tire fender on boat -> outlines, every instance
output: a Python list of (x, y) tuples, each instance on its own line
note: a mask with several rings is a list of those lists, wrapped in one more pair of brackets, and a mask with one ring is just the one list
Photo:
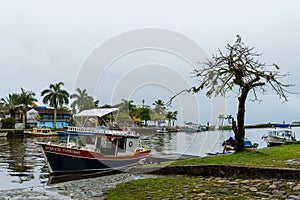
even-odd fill
[(128, 146), (131, 147), (133, 146), (133, 142), (131, 141), (129, 141)]

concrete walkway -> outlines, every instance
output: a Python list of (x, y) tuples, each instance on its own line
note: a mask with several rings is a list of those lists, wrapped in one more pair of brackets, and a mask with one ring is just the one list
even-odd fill
[(132, 173), (144, 173), (164, 175), (184, 175), (203, 176), (226, 177), (251, 178), (268, 178), (287, 179), (300, 180), (300, 169), (292, 168), (263, 167), (242, 166), (232, 165), (225, 165), (209, 164), (204, 165), (193, 165), (171, 166), (146, 166), (148, 165), (140, 166), (136, 166), (131, 168), (126, 171)]

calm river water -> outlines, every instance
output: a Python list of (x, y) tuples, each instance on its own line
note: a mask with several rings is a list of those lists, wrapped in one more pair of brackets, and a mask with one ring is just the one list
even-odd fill
[[(44, 186), (48, 184), (49, 172), (43, 158), (42, 153), (39, 147), (36, 143), (38, 141), (61, 140), (65, 138), (59, 137), (35, 138), (19, 137), (0, 138), (0, 193), (9, 190)], [(222, 152), (222, 142), (233, 135), (232, 131), (207, 131), (209, 132), (193, 133), (187, 133), (183, 132), (163, 134), (146, 134), (142, 136), (142, 144), (149, 146), (152, 150), (152, 154), (157, 155), (164, 155), (173, 154), (171, 155), (185, 154), (199, 156), (204, 156), (208, 153), (218, 152)], [(261, 136), (266, 132), (266, 129), (246, 129), (246, 135), (251, 141), (259, 144), (259, 148), (263, 148), (266, 147), (265, 142), (261, 140)], [(300, 138), (300, 127), (293, 128), (296, 132), (296, 137), (298, 141)]]

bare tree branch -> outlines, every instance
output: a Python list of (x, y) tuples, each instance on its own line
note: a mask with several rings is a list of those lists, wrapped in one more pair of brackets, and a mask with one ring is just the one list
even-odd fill
[(249, 47), (242, 42), (241, 36), (237, 35), (237, 39), (233, 45), (227, 44), (224, 52), (218, 49), (218, 55), (213, 55), (211, 59), (203, 63), (199, 63), (199, 68), (194, 68), (192, 72), (193, 76), (199, 79), (199, 86), (183, 90), (172, 97), (167, 104), (171, 104), (173, 99), (184, 93), (196, 93), (205, 89), (208, 97), (220, 95), (224, 96), (229, 92), (234, 91), (234, 87), (238, 89), (237, 94), (239, 102), (237, 116), (237, 127), (233, 127), (238, 142), (237, 146), (238, 150), (243, 150), (244, 127), (245, 107), (245, 102), (250, 91), (255, 97), (251, 100), (260, 102), (259, 95), (265, 95), (267, 91), (268, 87), (275, 91), (279, 99), (283, 99), (284, 102), (288, 100), (287, 94), (294, 94), (287, 89), (294, 85), (288, 84), (281, 82), (281, 78), (288, 76), (290, 74), (281, 74), (279, 71), (279, 66), (273, 63), (272, 65), (268, 65), (257, 60), (262, 54), (255, 51), (254, 47)]

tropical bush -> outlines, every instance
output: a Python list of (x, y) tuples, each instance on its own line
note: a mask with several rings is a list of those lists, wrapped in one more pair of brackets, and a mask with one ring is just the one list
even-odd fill
[(14, 128), (16, 123), (18, 122), (14, 119), (15, 118), (9, 117), (1, 120), (2, 128), (2, 129), (7, 128)]

